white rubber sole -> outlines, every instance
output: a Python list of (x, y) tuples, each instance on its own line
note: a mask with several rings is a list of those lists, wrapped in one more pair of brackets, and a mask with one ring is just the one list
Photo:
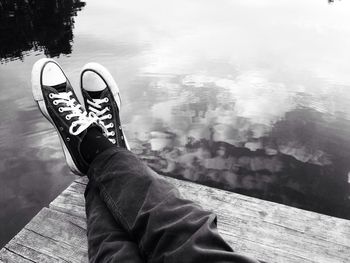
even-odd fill
[(47, 108), (42, 91), (41, 86), (41, 76), (43, 67), (49, 62), (55, 63), (62, 71), (64, 75), (64, 73), (62, 69), (58, 63), (52, 59), (42, 58), (35, 63), (32, 69), (31, 77), (32, 89), (33, 96), (40, 110), (44, 116), (53, 126), (55, 128), (60, 140), (61, 144), (65, 157), (67, 163), (70, 169), (73, 173), (81, 176), (85, 174), (79, 171), (72, 158), (70, 153), (67, 148), (64, 141), (55, 124), (48, 113)]
[[(110, 89), (117, 104), (120, 113), (121, 109), (121, 100), (120, 96), (119, 89), (113, 77), (107, 69), (103, 66), (99, 64), (94, 62), (90, 62), (90, 63), (85, 64), (80, 73), (80, 88), (82, 92), (82, 76), (85, 70), (86, 71), (91, 70), (99, 74), (106, 84)], [(125, 144), (127, 149), (130, 150), (130, 147), (124, 132), (122, 129), (122, 134), (124, 138)], [(85, 104), (84, 107), (86, 106)]]

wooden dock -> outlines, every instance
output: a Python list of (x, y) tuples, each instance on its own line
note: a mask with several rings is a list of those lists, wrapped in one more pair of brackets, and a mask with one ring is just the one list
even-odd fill
[[(176, 185), (184, 196), (197, 202), (207, 209), (213, 210), (218, 216), (218, 227), (222, 235), (237, 252), (246, 254), (269, 263), (299, 263), (304, 262), (325, 263), (350, 262), (350, 221), (336, 218), (302, 210), (241, 195), (192, 183), (168, 178), (170, 182)], [(88, 262), (85, 214), (83, 191), (86, 185), (86, 179), (80, 178), (74, 182), (46, 208), (42, 210), (0, 251), (0, 262), (26, 263), (31, 262)]]

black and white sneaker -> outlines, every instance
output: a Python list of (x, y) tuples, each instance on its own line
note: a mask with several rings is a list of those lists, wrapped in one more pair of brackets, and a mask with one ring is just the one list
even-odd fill
[(109, 71), (101, 65), (97, 63), (88, 63), (83, 68), (80, 75), (80, 86), (85, 106), (86, 112), (96, 114), (99, 118), (106, 131), (107, 138), (114, 144), (120, 147), (130, 149), (128, 142), (122, 129), (119, 112), (120, 111), (121, 103), (118, 86)]
[(65, 156), (68, 165), (74, 174), (83, 175), (87, 173), (89, 166), (84, 160), (80, 152), (80, 145), (86, 133), (87, 128), (93, 125), (98, 125), (99, 121), (97, 116), (92, 113), (87, 113), (80, 104), (69, 81), (61, 68), (57, 62), (51, 59), (44, 58), (35, 63), (32, 70), (32, 90), (34, 99), (37, 103), (39, 108), (44, 116), (52, 123), (58, 134)]

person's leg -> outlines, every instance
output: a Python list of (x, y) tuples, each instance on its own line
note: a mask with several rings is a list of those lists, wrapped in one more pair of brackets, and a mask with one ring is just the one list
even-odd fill
[[(120, 223), (133, 240), (137, 241), (141, 252), (149, 262), (256, 262), (233, 253), (228, 244), (219, 236), (216, 226), (216, 218), (214, 214), (205, 211), (199, 206), (190, 201), (182, 199), (176, 189), (147, 167), (133, 154), (127, 150), (116, 146), (129, 147), (119, 124), (119, 116), (118, 89), (105, 89), (107, 98), (95, 99), (91, 97), (95, 113), (93, 109), (87, 114), (78, 102), (74, 91), (59, 65), (51, 59), (42, 59), (35, 63), (32, 72), (32, 84), (33, 96), (43, 114), (53, 125), (57, 131), (69, 166), (73, 172), (83, 176), (90, 167), (88, 176), (92, 182), (98, 186), (102, 200), (107, 206), (115, 221)], [(90, 222), (88, 227), (105, 227), (106, 223), (94, 224)], [(101, 248), (101, 242), (96, 241), (97, 248)], [(102, 130), (108, 138), (102, 137)], [(110, 101), (114, 105), (105, 105)], [(89, 218), (94, 218), (90, 213)], [(94, 208), (95, 204), (89, 207)], [(94, 160), (90, 165), (90, 160)]]
[(124, 229), (121, 225), (110, 213), (105, 204), (101, 199), (99, 189), (90, 181), (85, 191), (87, 225), (88, 247), (89, 262), (93, 263), (106, 262), (129, 262), (138, 263), (145, 262), (140, 255), (138, 246), (136, 242), (130, 238), (129, 234)]
[(157, 174), (144, 165), (134, 154), (123, 148), (129, 148), (119, 118), (120, 103), (119, 90), (115, 81), (107, 69), (96, 63), (89, 63), (82, 69), (80, 86), (87, 111), (97, 114), (108, 131), (107, 139), (103, 137), (98, 129), (90, 129), (81, 145), (81, 149), (84, 159), (90, 163), (93, 159), (88, 175), (89, 179), (99, 187), (101, 196), (114, 217), (138, 243), (142, 254), (150, 262), (257, 262), (233, 253), (231, 248), (219, 235), (216, 226), (216, 216), (209, 212), (205, 211), (198, 205), (188, 200), (183, 199), (175, 188)]
[(183, 199), (174, 187), (145, 165), (132, 153), (124, 148), (112, 147), (97, 155), (91, 165), (88, 174), (90, 181), (96, 183), (100, 191), (101, 197), (117, 222), (118, 220), (131, 237), (138, 242), (142, 255), (150, 262), (258, 262), (258, 261), (236, 254), (217, 232), (216, 217), (213, 213), (206, 211), (191, 201)]

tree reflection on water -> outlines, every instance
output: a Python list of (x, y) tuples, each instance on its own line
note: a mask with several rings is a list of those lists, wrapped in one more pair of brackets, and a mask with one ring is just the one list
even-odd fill
[(234, 101), (222, 97), (223, 89), (219, 93), (214, 83), (207, 83), (197, 88), (183, 83), (174, 88), (174, 83), (162, 83), (159, 88), (163, 90), (170, 89), (177, 90), (182, 98), (158, 103), (150, 113), (144, 112), (140, 115), (134, 117), (128, 127), (133, 151), (137, 152), (150, 166), (162, 174), (264, 199), (343, 218), (350, 218), (350, 203), (347, 179), (350, 168), (350, 147), (346, 133), (350, 128), (350, 122), (307, 108), (303, 108), (288, 110), (283, 117), (270, 125), (256, 122), (251, 119), (240, 116)]
[(0, 5), (0, 60), (3, 62), (7, 60), (22, 59), (27, 52), (36, 51), (42, 51), (48, 56), (53, 57), (62, 54), (71, 54), (72, 48), (74, 17), (80, 9), (86, 4), (79, 0), (57, 0), (53, 1), (43, 0), (1, 0)]

